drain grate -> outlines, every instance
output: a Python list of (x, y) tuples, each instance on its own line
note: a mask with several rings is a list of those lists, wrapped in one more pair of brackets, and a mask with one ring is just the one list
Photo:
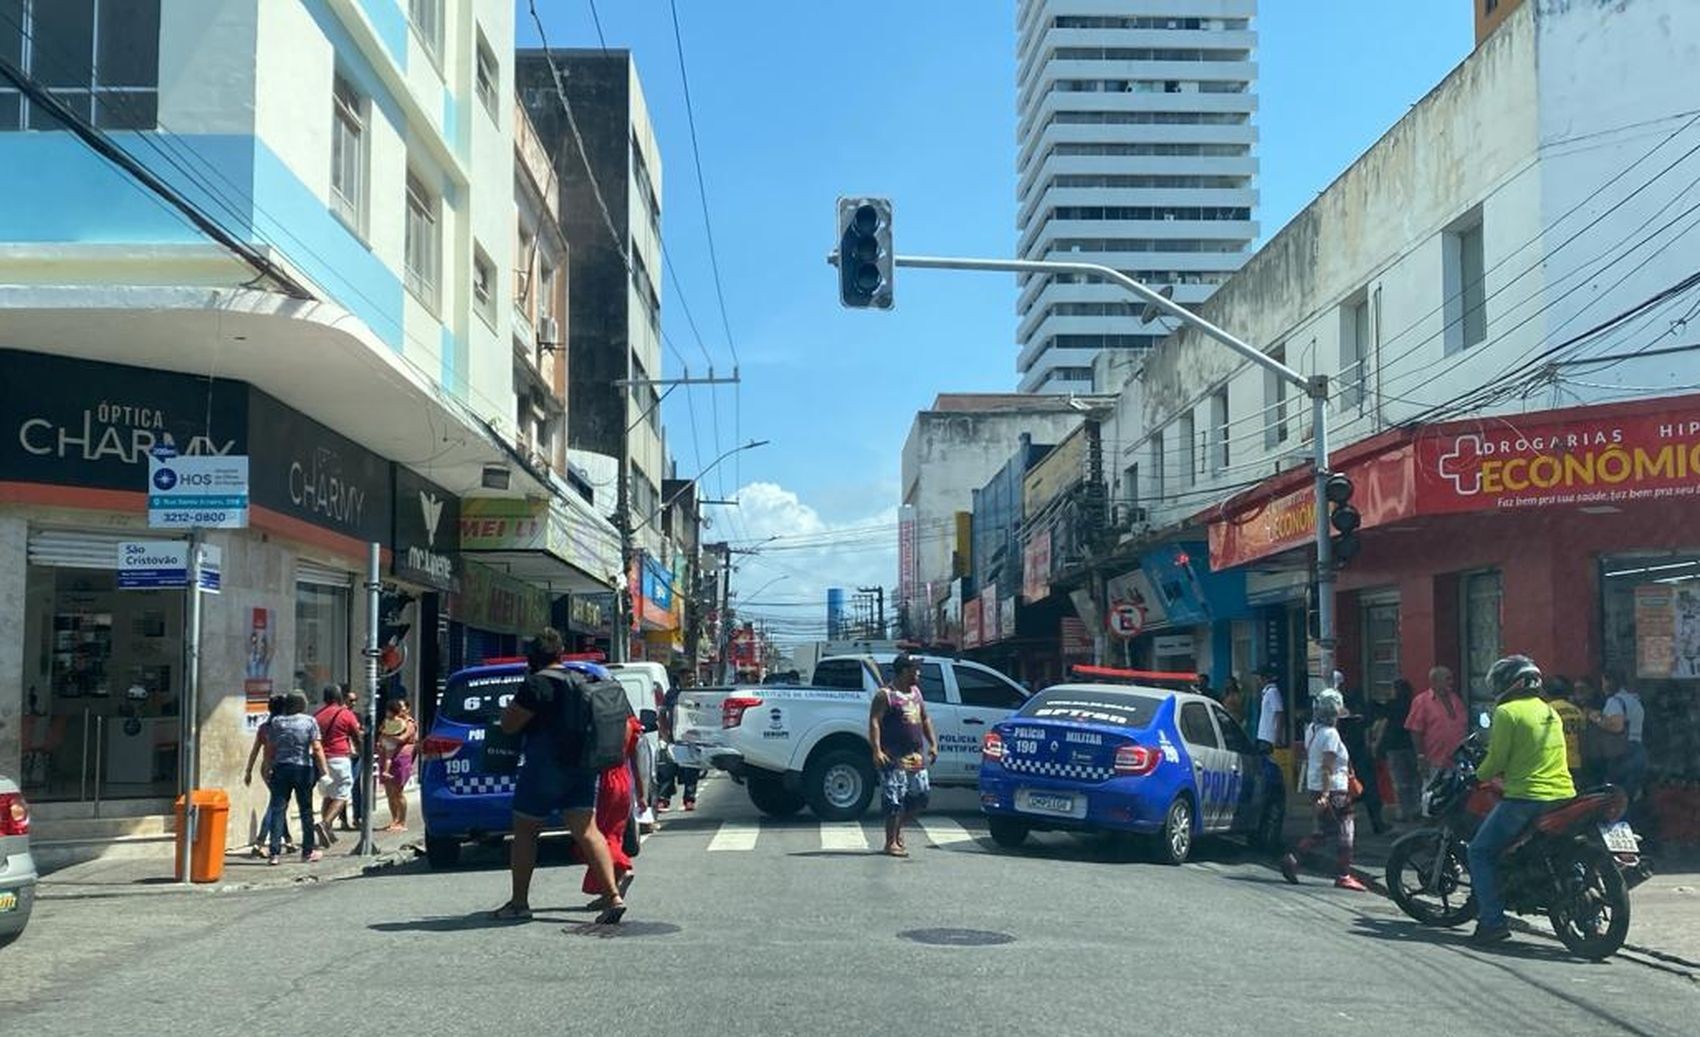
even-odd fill
[(1012, 943), (1016, 938), (1011, 934), (993, 931), (958, 928), (927, 928), (904, 931), (898, 934), (899, 938), (926, 945), (943, 946), (988, 946)]

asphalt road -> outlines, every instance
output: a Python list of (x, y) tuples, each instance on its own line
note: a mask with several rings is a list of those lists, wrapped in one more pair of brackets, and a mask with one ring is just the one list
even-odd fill
[[(1119, 858), (1115, 848), (1061, 835), (1042, 836), (1015, 855), (991, 848), (969, 792), (942, 793), (931, 833), (912, 832), (908, 861), (877, 856), (878, 825), (824, 827), (809, 817), (760, 825), (740, 789), (721, 779), (707, 785), (697, 814), (675, 815), (643, 846), (628, 922), (613, 933), (587, 928), (578, 868), (561, 864), (539, 872), (531, 924), (490, 924), (482, 915), (505, 900), (507, 877), (499, 853), (483, 851), (455, 872), (431, 873), (421, 861), (372, 876), (282, 891), (41, 902), (26, 938), (0, 955), (0, 1032), (47, 1035), (317, 1033), (356, 1034), (623, 1033), (760, 1034), (905, 1032), (1244, 1034), (1695, 1034), (1700, 992), (1692, 981), (1626, 961), (1578, 963), (1555, 943), (1524, 937), (1491, 953), (1466, 948), (1462, 933), (1421, 931), (1378, 896), (1338, 891), (1317, 879), (1292, 889), (1262, 859), (1232, 844), (1200, 846), (1202, 860), (1177, 869)], [(920, 929), (973, 930), (1003, 943), (927, 945), (901, 934)]]

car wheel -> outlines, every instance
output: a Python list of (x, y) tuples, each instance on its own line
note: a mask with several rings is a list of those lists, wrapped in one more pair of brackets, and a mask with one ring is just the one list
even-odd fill
[(811, 809), (822, 821), (844, 821), (857, 819), (865, 813), (875, 793), (876, 779), (867, 750), (838, 749), (824, 753), (810, 761), (804, 773), (804, 795)]
[(435, 871), (454, 867), (460, 861), (461, 843), (459, 839), (442, 836), (433, 836), (427, 832), (425, 840), (426, 857), (429, 866)]
[(1002, 817), (989, 817), (988, 821), (989, 833), (995, 844), (1006, 849), (1017, 849), (1027, 840), (1030, 830), (1024, 822)]
[(1252, 837), (1253, 845), (1266, 850), (1278, 850), (1284, 845), (1285, 808), (1284, 803), (1277, 799), (1266, 804)]
[(1159, 862), (1170, 865), (1179, 865), (1185, 862), (1190, 854), (1194, 837), (1193, 827), (1194, 815), (1191, 800), (1181, 795), (1172, 802), (1166, 815), (1157, 850)]
[(777, 818), (792, 817), (804, 807), (805, 801), (800, 794), (786, 789), (781, 779), (776, 777), (753, 777), (747, 778), (747, 791), (752, 804), (765, 815)]

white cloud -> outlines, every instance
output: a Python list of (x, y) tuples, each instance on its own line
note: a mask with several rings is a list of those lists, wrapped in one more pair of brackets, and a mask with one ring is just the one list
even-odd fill
[(754, 548), (758, 553), (735, 556), (734, 601), (785, 603), (766, 606), (751, 604), (741, 609), (744, 618), (764, 617), (779, 634), (781, 643), (824, 637), (827, 589), (842, 586), (851, 597), (859, 586), (887, 588), (887, 619), (894, 619), (892, 595), (897, 573), (897, 505), (883, 504), (837, 522), (827, 520), (795, 492), (771, 482), (754, 482), (738, 490), (736, 515), (721, 512), (706, 539), (731, 541), (736, 548)]

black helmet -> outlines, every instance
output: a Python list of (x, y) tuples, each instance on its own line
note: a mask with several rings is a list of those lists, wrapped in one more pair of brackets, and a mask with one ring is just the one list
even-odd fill
[(1497, 700), (1517, 691), (1529, 692), (1538, 691), (1541, 686), (1542, 674), (1538, 666), (1530, 657), (1523, 655), (1512, 655), (1500, 659), (1489, 669), (1486, 679), (1490, 690)]

